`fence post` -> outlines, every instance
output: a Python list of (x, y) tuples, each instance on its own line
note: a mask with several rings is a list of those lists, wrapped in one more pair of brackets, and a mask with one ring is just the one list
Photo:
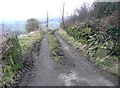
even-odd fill
[(13, 60), (14, 64), (21, 64), (21, 66), (23, 61), (22, 60), (22, 55), (20, 46), (19, 41), (17, 36), (12, 36), (14, 37), (11, 37), (10, 41), (12, 44), (11, 52), (11, 56)]

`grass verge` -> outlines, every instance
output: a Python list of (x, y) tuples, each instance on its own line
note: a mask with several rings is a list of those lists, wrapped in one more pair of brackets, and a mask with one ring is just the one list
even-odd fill
[[(1, 86), (10, 86), (14, 84), (15, 82), (16, 75), (17, 75), (19, 71), (21, 71), (24, 67), (20, 65), (11, 63), (8, 61), (10, 64), (4, 64), (4, 69), (0, 64), (0, 73), (2, 72), (3, 68), (5, 72), (5, 74), (0, 74), (0, 75), (1, 76), (3, 77), (0, 77), (0, 87)], [(26, 53), (30, 53), (28, 52), (29, 48), (34, 47), (32, 46), (37, 40), (42, 39), (42, 37), (44, 33), (40, 32), (36, 31), (38, 32), (32, 32), (28, 34), (19, 36), (18, 38), (20, 46), (21, 51), (23, 56), (25, 56)], [(13, 62), (11, 57), (10, 61)], [(10, 53), (13, 54), (13, 53), (14, 52)], [(5, 59), (7, 59), (6, 57)]]
[(32, 32), (26, 35), (21, 36), (19, 37), (19, 41), (21, 49), (22, 55), (26, 54), (28, 49), (32, 46), (33, 43), (37, 41), (37, 40), (42, 38), (43, 34), (44, 33), (40, 32), (36, 31), (37, 32)]

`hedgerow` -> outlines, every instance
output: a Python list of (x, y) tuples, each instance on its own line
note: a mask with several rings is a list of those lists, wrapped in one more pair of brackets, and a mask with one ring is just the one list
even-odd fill
[(120, 57), (120, 45), (119, 47), (120, 41), (120, 31), (117, 27), (112, 28), (112, 27), (109, 28), (105, 31), (104, 32), (100, 31), (94, 32), (96, 31), (91, 30), (91, 28), (72, 27), (66, 30), (67, 34), (75, 39), (75, 41), (77, 41), (81, 43), (84, 47), (85, 48), (81, 48), (81, 46), (78, 48), (82, 49), (83, 53), (89, 58), (89, 60), (93, 62), (100, 67), (105, 70), (109, 72), (114, 74), (118, 74), (118, 60)]

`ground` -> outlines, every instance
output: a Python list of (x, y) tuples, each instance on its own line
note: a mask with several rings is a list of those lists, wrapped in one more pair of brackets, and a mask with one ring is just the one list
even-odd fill
[(87, 61), (84, 56), (73, 48), (73, 47), (66, 43), (66, 41), (59, 36), (57, 32), (56, 31), (55, 36), (60, 43), (63, 49), (64, 54), (63, 63), (58, 63), (52, 59), (52, 58), (49, 47), (48, 40), (49, 33), (46, 33), (43, 38), (39, 47), (40, 49), (38, 52), (40, 53), (37, 55), (33, 53), (32, 55), (36, 55), (34, 59), (33, 65), (34, 64), (32, 68), (27, 72), (26, 73), (23, 78), (19, 84), (19, 86), (113, 86), (118, 85), (117, 78), (116, 78), (112, 75), (108, 74), (103, 71), (102, 71), (99, 69), (94, 65), (90, 62)]

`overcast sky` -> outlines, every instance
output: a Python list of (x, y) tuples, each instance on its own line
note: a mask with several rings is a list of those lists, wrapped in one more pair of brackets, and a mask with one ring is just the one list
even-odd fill
[(84, 2), (87, 2), (91, 4), (94, 0), (0, 0), (0, 21), (1, 19), (6, 20), (6, 19), (11, 20), (21, 20), (31, 18), (45, 18), (46, 16), (47, 9), (51, 18), (54, 17), (59, 17), (61, 16), (61, 12), (60, 11), (62, 8), (63, 2), (65, 2), (65, 13), (71, 14), (76, 7), (80, 7)]

